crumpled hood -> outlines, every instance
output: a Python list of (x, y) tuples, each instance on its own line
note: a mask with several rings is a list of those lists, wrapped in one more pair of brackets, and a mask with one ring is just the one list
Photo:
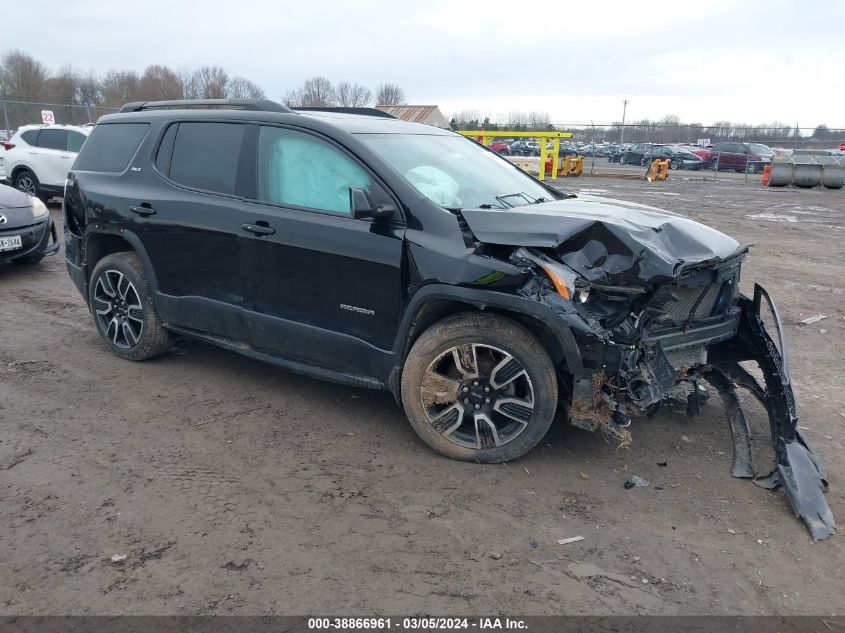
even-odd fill
[(590, 281), (617, 284), (661, 283), (674, 278), (686, 267), (708, 261), (723, 259), (735, 253), (741, 247), (737, 241), (716, 230), (674, 213), (623, 201), (589, 196), (580, 196), (567, 199), (509, 209), (465, 209), (461, 212), (469, 227), (479, 241), (490, 244), (533, 247), (554, 249), (559, 259)]

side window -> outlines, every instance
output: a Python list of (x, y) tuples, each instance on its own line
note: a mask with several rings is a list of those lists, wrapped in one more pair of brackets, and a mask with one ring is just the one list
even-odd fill
[(41, 129), (38, 139), (38, 147), (48, 149), (66, 151), (68, 143), (68, 130), (52, 129)]
[(21, 138), (28, 144), (32, 146), (37, 146), (38, 130), (29, 130), (22, 133)]
[(245, 129), (245, 125), (237, 123), (184, 122), (179, 124), (176, 133), (170, 165), (169, 176), (173, 181), (189, 187), (222, 194), (234, 194), (238, 163)]
[(73, 165), (73, 170), (113, 173), (125, 171), (151, 126), (147, 123), (114, 123), (114, 124), (97, 124), (83, 145)]
[(71, 152), (78, 153), (87, 137), (79, 132), (69, 131), (68, 134), (67, 146), (67, 150)]
[(259, 132), (258, 153), (258, 200), (346, 215), (351, 215), (349, 188), (365, 188), (377, 198), (382, 197), (374, 194), (372, 181), (366, 171), (344, 153), (327, 142), (305, 133), (282, 128), (262, 127)]

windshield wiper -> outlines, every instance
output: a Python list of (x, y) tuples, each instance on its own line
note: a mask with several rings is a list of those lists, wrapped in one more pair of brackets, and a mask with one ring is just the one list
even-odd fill
[(504, 194), (495, 196), (496, 200), (510, 207), (518, 206), (511, 204), (506, 199), (513, 198), (521, 198), (528, 204), (533, 204), (538, 201), (527, 194), (523, 192), (516, 192), (518, 193)]

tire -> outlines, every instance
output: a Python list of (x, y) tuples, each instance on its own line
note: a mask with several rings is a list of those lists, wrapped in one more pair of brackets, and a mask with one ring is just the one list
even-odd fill
[(680, 163), (676, 160), (672, 160), (669, 165), (670, 169), (676, 170), (680, 169)]
[(500, 156), (509, 156), (511, 151), (504, 149), (498, 152)]
[(640, 160), (640, 166), (645, 166), (648, 164), (645, 156), (643, 156)]
[[(109, 255), (98, 262), (92, 272), (88, 293), (89, 304), (98, 331), (115, 355), (128, 360), (137, 361), (145, 360), (161, 354), (170, 348), (170, 337), (157, 314), (148, 282), (140, 260), (134, 252), (121, 252)], [(100, 312), (108, 307), (107, 313)], [(128, 324), (130, 331), (125, 330)], [(107, 302), (104, 298), (112, 299)]]
[(625, 156), (623, 155), (624, 156), (620, 156), (619, 161), (620, 165), (625, 165), (627, 164), (627, 160)]
[(751, 163), (749, 164), (748, 164), (746, 169), (748, 174), (755, 174), (759, 172), (760, 168), (758, 164), (756, 163)]
[(545, 350), (529, 331), (514, 321), (498, 315), (477, 313), (463, 313), (446, 318), (425, 331), (414, 344), (405, 362), (401, 382), (402, 403), (411, 425), (423, 441), (436, 451), (454, 459), (484, 463), (498, 463), (515, 459), (525, 454), (540, 442), (550, 427), (556, 411), (558, 387), (554, 365)]
[(19, 190), (30, 195), (43, 199), (40, 189), (40, 183), (38, 179), (32, 171), (28, 169), (23, 169), (15, 175), (13, 183), (14, 187)]

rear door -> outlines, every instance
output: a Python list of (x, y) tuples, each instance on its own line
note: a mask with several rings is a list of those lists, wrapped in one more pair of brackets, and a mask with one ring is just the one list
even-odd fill
[(155, 158), (155, 168), (161, 181), (148, 188), (135, 191), (138, 198), (129, 201), (129, 228), (139, 236), (150, 258), (157, 282), (162, 315), (169, 324), (236, 341), (245, 340), (242, 311), (244, 284), (240, 264), (241, 225), (246, 222), (239, 197), (239, 165), (247, 125), (239, 122), (185, 121), (171, 124), (164, 133)]
[(256, 150), (256, 200), (244, 204), (247, 221), (255, 230), (245, 232), (243, 268), (251, 286), (243, 314), (255, 348), (320, 366), (356, 374), (379, 375), (378, 360), (391, 348), (397, 328), (401, 297), (404, 228), (398, 211), (391, 220), (356, 219), (351, 216), (349, 187), (365, 188), (376, 203), (397, 204), (381, 183), (360, 161), (330, 140), (305, 130), (284, 127), (260, 126)]
[(30, 154), (34, 154), (32, 163), (36, 176), (41, 184), (53, 186), (62, 186), (77, 154), (68, 151), (68, 130), (48, 127), (40, 130), (37, 141), (37, 147), (30, 151)]

